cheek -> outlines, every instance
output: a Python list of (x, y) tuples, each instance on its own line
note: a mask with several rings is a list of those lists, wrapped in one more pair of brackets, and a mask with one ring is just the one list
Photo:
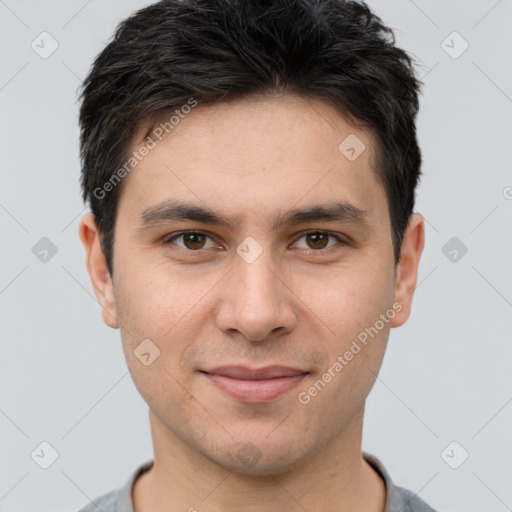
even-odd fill
[[(125, 355), (136, 375), (145, 378), (140, 363), (136, 358), (139, 346), (144, 340), (151, 339), (150, 347), (154, 344), (157, 348), (152, 348), (158, 356), (154, 363), (156, 367), (165, 364), (161, 371), (178, 372), (184, 371), (180, 366), (188, 361), (190, 352), (197, 349), (197, 340), (201, 338), (201, 333), (209, 319), (209, 301), (208, 291), (212, 286), (209, 279), (191, 282), (187, 277), (178, 279), (152, 273), (151, 277), (145, 277), (141, 271), (136, 278), (128, 282), (124, 282), (119, 294), (118, 318), (120, 322)], [(170, 375), (162, 374), (162, 379), (167, 381)], [(155, 386), (159, 379), (155, 379)]]
[(371, 389), (381, 366), (386, 348), (392, 319), (395, 312), (392, 306), (392, 288), (384, 281), (369, 280), (347, 281), (343, 283), (346, 287), (323, 295), (325, 322), (330, 329), (325, 328), (326, 338), (319, 340), (326, 352), (327, 358), (317, 376), (312, 393), (318, 392), (319, 399), (315, 399), (315, 406), (320, 408), (328, 403), (332, 413), (341, 417), (350, 417), (359, 410)]
[(121, 313), (126, 319), (136, 326), (139, 332), (144, 331), (155, 334), (164, 328), (168, 329), (177, 322), (193, 307), (195, 297), (200, 290), (194, 291), (195, 286), (185, 286), (183, 280), (173, 278), (171, 274), (165, 274), (150, 266), (129, 272), (132, 276), (129, 280), (125, 279), (120, 287), (119, 294), (121, 301), (120, 307)]
[(325, 379), (329, 381), (326, 387), (324, 399), (336, 406), (342, 408), (350, 404), (357, 407), (361, 400), (369, 393), (381, 365), (386, 348), (392, 318), (395, 312), (392, 307), (393, 301), (393, 291), (392, 280), (385, 274), (372, 273), (368, 271), (360, 273), (347, 273), (344, 277), (340, 276), (327, 288), (312, 295), (311, 299), (314, 303), (308, 301), (308, 305), (314, 312), (321, 311), (318, 315), (323, 321), (321, 328), (325, 336), (319, 336), (318, 342), (322, 345), (327, 357), (319, 378), (326, 372)]
[(332, 331), (345, 338), (354, 334), (358, 330), (374, 324), (380, 314), (385, 312), (392, 305), (394, 294), (394, 286), (392, 276), (388, 270), (382, 271), (367, 267), (362, 269), (346, 268), (341, 269), (327, 279), (311, 280), (307, 286), (301, 290), (300, 296), (306, 305), (323, 320), (326, 326), (330, 327)]
[(180, 296), (175, 292), (169, 292), (173, 289), (168, 282), (151, 278), (146, 280), (139, 274), (136, 279), (124, 283), (119, 293), (119, 304), (118, 313), (124, 354), (132, 378), (137, 389), (152, 410), (157, 411), (163, 408), (178, 408), (182, 402), (187, 400), (187, 395), (179, 383), (187, 384), (184, 380), (179, 366), (184, 353), (197, 335), (191, 315), (187, 315), (193, 305), (192, 301)]

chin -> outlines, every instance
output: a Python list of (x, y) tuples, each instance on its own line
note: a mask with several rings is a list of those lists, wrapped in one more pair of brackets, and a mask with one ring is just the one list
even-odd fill
[(281, 446), (274, 439), (271, 443), (266, 437), (259, 438), (249, 435), (243, 436), (246, 438), (223, 449), (224, 453), (217, 453), (215, 457), (204, 453), (211, 461), (220, 466), (237, 474), (241, 474), (266, 477), (273, 475), (283, 474), (292, 470), (298, 465), (304, 454), (300, 455), (294, 452), (295, 446), (291, 446), (289, 440), (291, 438), (283, 439)]

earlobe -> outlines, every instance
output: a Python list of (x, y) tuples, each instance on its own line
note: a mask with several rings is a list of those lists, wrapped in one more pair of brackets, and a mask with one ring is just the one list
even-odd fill
[(88, 213), (81, 218), (79, 225), (79, 235), (86, 252), (86, 267), (89, 275), (97, 298), (102, 308), (102, 316), (105, 323), (112, 328), (118, 328), (117, 314), (113, 284), (106, 263), (106, 259), (100, 244), (100, 235), (96, 224), (94, 214)]
[(401, 305), (401, 309), (395, 316), (391, 322), (391, 327), (398, 327), (404, 324), (410, 316), (413, 296), (417, 281), (419, 264), (425, 241), (424, 226), (424, 220), (422, 216), (416, 213), (411, 215), (409, 221), (402, 243), (400, 260), (397, 266), (397, 273), (394, 298), (395, 302)]

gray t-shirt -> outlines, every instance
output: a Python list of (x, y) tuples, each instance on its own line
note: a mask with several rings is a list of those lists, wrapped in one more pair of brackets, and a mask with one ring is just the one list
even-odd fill
[[(437, 512), (412, 492), (404, 488), (395, 485), (383, 465), (378, 458), (363, 451), (362, 453), (364, 458), (381, 476), (385, 483), (386, 489), (386, 502), (384, 512)], [(138, 467), (131, 475), (128, 480), (121, 488), (111, 491), (100, 496), (80, 510), (79, 512), (98, 512), (99, 509), (103, 512), (134, 512), (132, 499), (131, 495), (134, 482), (142, 473), (151, 468), (153, 464), (153, 460), (149, 460)]]

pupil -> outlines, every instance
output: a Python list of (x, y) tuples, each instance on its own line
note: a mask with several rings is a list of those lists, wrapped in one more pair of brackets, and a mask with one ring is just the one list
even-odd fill
[[(308, 235), (311, 237), (317, 239), (317, 240), (312, 243), (317, 244), (318, 242), (318, 237), (323, 237), (323, 241), (324, 243), (320, 242), (321, 248), (325, 247), (325, 241), (327, 240), (327, 235), (323, 233), (315, 233)], [(314, 247), (317, 248), (319, 247)]]
[[(203, 235), (195, 233), (191, 233), (193, 234), (186, 234), (185, 236), (188, 241), (190, 241), (190, 239), (192, 239), (196, 238), (196, 242), (193, 241), (191, 242), (193, 246), (192, 248), (197, 249), (195, 248), (200, 248), (202, 244), (200, 243), (202, 242), (197, 242), (197, 238), (200, 237), (204, 236)], [(195, 246), (194, 244), (199, 245), (199, 247)]]

